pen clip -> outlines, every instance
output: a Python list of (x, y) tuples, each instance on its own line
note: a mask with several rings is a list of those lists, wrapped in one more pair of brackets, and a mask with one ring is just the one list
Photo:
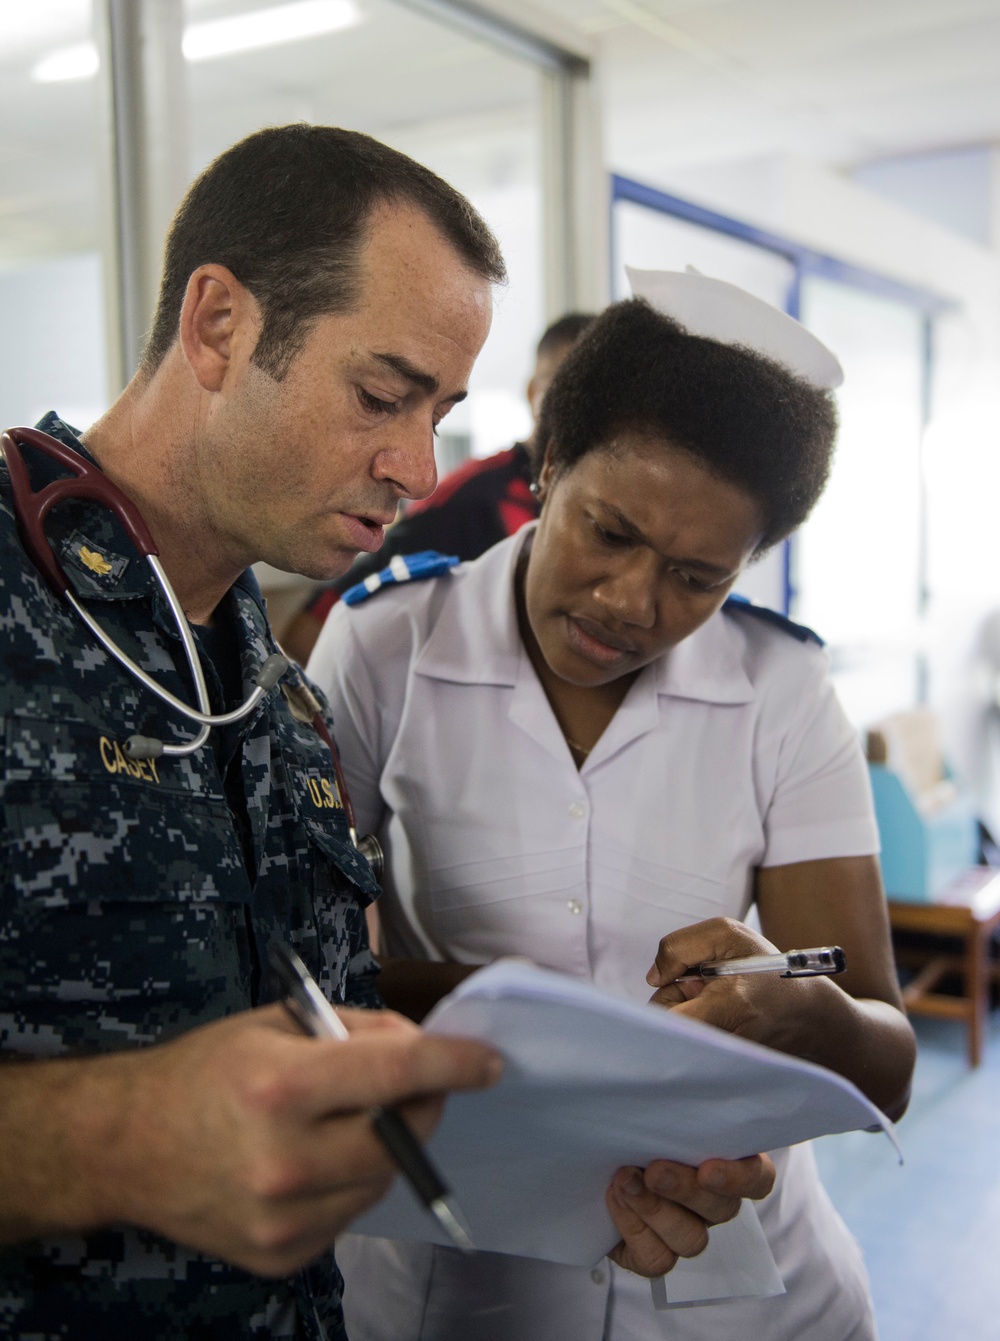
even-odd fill
[(818, 976), (831, 976), (844, 972), (847, 968), (845, 951), (839, 946), (826, 946), (810, 950), (793, 950), (786, 955), (788, 970), (780, 976), (784, 978), (798, 978)]

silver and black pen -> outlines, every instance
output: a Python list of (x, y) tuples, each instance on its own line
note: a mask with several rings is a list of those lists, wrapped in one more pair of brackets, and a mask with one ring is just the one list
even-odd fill
[[(416, 1194), (454, 1244), (464, 1252), (475, 1251), (470, 1234), (462, 1215), (443, 1180), (400, 1113), (394, 1108), (375, 1106), (369, 1110), (373, 1128)], [(350, 1034), (298, 955), (287, 946), (275, 945), (268, 952), (269, 965), (284, 993), (284, 1004), (301, 1028), (313, 1037), (348, 1041)]]
[(748, 956), (707, 962), (694, 967), (687, 973), (673, 980), (677, 982), (703, 981), (728, 976), (775, 973), (786, 978), (798, 978), (836, 975), (846, 970), (846, 955), (840, 946), (827, 946), (809, 949)]

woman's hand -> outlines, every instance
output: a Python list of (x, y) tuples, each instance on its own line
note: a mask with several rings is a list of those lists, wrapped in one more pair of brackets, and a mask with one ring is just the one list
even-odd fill
[[(819, 860), (760, 869), (755, 876), (755, 898), (766, 937), (731, 919), (719, 918), (695, 924), (663, 938), (647, 980), (656, 990), (651, 1000), (776, 1049), (830, 1068), (853, 1082), (891, 1118), (897, 1119), (905, 1110), (916, 1052), (914, 1035), (902, 1009), (877, 858), (868, 856)], [(675, 980), (704, 961), (822, 945), (840, 945), (845, 951), (848, 969), (836, 978), (786, 979), (778, 975), (736, 976), (682, 984)]]
[(652, 1003), (671, 1007), (734, 1034), (785, 1050), (790, 1027), (794, 1034), (804, 1006), (812, 1001), (810, 994), (817, 986), (824, 994), (832, 985), (821, 979), (789, 980), (777, 974), (740, 975), (689, 982), (675, 981), (704, 962), (778, 952), (776, 946), (742, 923), (726, 918), (715, 918), (684, 928), (661, 939), (654, 964), (647, 975), (647, 982), (658, 989), (651, 998)]
[(697, 1168), (662, 1159), (651, 1163), (645, 1169), (625, 1168), (618, 1170), (606, 1195), (606, 1205), (623, 1239), (609, 1255), (617, 1264), (637, 1274), (652, 1277), (663, 1275), (674, 1267), (679, 1257), (691, 1258), (701, 1253), (707, 1246), (711, 1227), (735, 1218), (743, 1198), (762, 1199), (771, 1191), (775, 1178), (774, 1165), (765, 1154), (738, 1160), (710, 1159)]

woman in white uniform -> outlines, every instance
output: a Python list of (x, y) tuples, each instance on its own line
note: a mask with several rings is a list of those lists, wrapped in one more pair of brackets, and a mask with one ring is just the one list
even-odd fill
[[(841, 1072), (893, 1117), (904, 1108), (915, 1054), (893, 971), (865, 763), (827, 678), (827, 658), (813, 635), (726, 599), (744, 566), (804, 521), (826, 482), (835, 431), (827, 351), (754, 300), (699, 276), (648, 281), (657, 308), (637, 299), (608, 308), (569, 356), (546, 398), (539, 427), (541, 520), (446, 577), (387, 590), (362, 605), (336, 607), (308, 668), (330, 695), (359, 826), (378, 832), (388, 858), (381, 915), (385, 999), (418, 1014), (475, 967), (514, 954), (640, 1000), (649, 999)], [(820, 1186), (809, 1147), (773, 1152), (778, 1183), (758, 1209), (786, 1294), (654, 1312), (648, 1283), (609, 1260), (593, 1271), (358, 1236), (343, 1243), (347, 1321), (354, 1341), (726, 1341), (868, 1341), (876, 1335), (861, 1254)], [(711, 959), (819, 944), (842, 944), (849, 967), (843, 979), (724, 978), (699, 987), (674, 982), (688, 967)], [(669, 1196), (668, 1174), (621, 1170), (609, 1194), (617, 1214), (643, 1225), (651, 1189)], [(728, 302), (761, 327), (754, 351), (719, 322)], [(743, 924), (755, 904), (762, 934)], [(687, 330), (664, 313), (681, 308)]]

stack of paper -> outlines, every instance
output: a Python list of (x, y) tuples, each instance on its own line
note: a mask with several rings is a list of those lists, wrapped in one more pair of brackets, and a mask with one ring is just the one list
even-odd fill
[[(614, 1170), (666, 1157), (695, 1166), (708, 1157), (740, 1158), (826, 1134), (880, 1126), (896, 1144), (892, 1124), (849, 1082), (835, 1074), (658, 1007), (621, 1000), (586, 983), (519, 963), (502, 961), (471, 976), (436, 1008), (425, 1025), (430, 1032), (472, 1037), (492, 1043), (507, 1059), (503, 1079), (493, 1090), (452, 1096), (428, 1148), (469, 1221), (477, 1248), (583, 1266), (597, 1263), (620, 1239), (603, 1201)], [(746, 1203), (738, 1220), (712, 1231), (709, 1250), (693, 1263), (681, 1263), (668, 1278), (672, 1300), (687, 1289), (689, 1299), (781, 1291), (752, 1203)], [(352, 1226), (359, 1233), (443, 1243), (447, 1241), (401, 1179), (386, 1199)]]

